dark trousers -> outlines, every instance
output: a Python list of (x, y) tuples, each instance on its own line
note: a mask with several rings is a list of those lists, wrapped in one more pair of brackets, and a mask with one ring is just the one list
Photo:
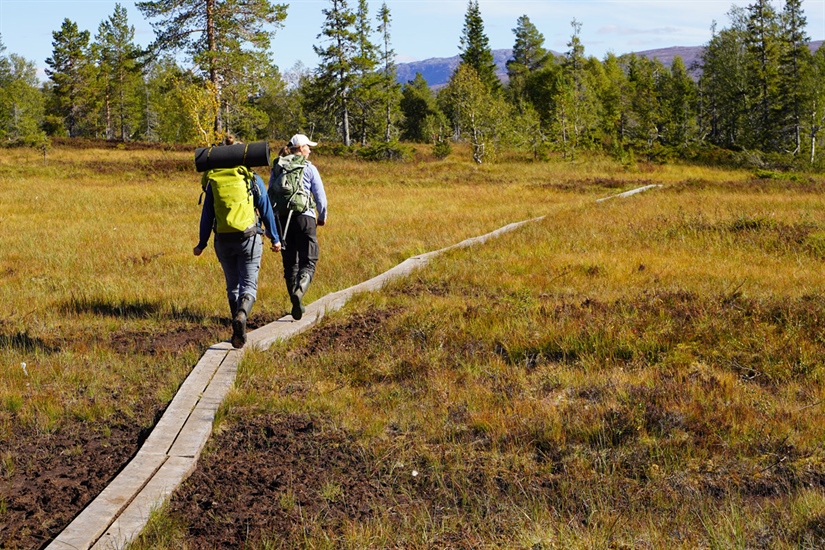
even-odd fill
[(319, 255), (319, 248), (317, 238), (317, 223), (315, 217), (293, 214), (287, 227), (287, 215), (278, 214), (278, 226), (282, 233), (286, 230), (285, 248), (282, 252), (284, 275), (288, 288), (292, 288), (298, 278), (299, 274), (307, 273), (313, 278)]

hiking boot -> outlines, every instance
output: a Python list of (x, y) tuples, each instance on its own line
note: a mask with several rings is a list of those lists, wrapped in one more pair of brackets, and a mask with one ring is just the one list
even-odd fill
[(246, 327), (248, 318), (255, 300), (253, 296), (248, 294), (244, 294), (239, 299), (237, 305), (237, 311), (232, 321), (232, 326), (233, 332), (231, 340), (233, 348), (242, 348), (245, 344), (247, 340), (246, 333)]
[(312, 274), (305, 272), (299, 274), (298, 280), (290, 295), (292, 306), (291, 314), (294, 320), (300, 320), (305, 312), (305, 308), (302, 303), (302, 299), (308, 289), (312, 279)]

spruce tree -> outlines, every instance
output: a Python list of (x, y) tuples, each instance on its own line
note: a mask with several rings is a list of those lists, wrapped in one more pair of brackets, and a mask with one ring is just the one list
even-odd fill
[(781, 124), (778, 119), (781, 111), (779, 81), (780, 29), (778, 15), (768, 0), (756, 0), (747, 9), (748, 16), (747, 23), (746, 44), (748, 55), (748, 62), (746, 66), (748, 87), (747, 94), (749, 121), (746, 127), (748, 137), (747, 146), (767, 151), (776, 151), (780, 149)]
[(395, 138), (397, 120), (400, 118), (399, 103), (401, 96), (401, 87), (397, 81), (397, 73), (394, 59), (395, 53), (391, 45), (391, 36), (390, 32), (391, 20), (390, 11), (385, 1), (381, 7), (377, 16), (379, 23), (378, 30), (381, 35), (381, 44), (379, 78), (380, 96), (384, 110), (383, 124), (384, 134), (384, 140), (387, 144)]
[(710, 142), (720, 147), (739, 147), (745, 144), (745, 134), (749, 109), (748, 98), (746, 41), (747, 27), (745, 9), (734, 7), (728, 14), (732, 22), (731, 27), (717, 32), (715, 21), (712, 27), (712, 38), (705, 47), (702, 57), (702, 74), (699, 80), (700, 130), (703, 135), (707, 135)]
[(225, 103), (222, 97), (224, 87), (235, 86), (233, 94), (244, 99), (255, 91), (253, 77), (264, 72), (263, 68), (271, 64), (269, 50), (273, 36), (286, 17), (286, 5), (273, 4), (270, 0), (147, 0), (135, 2), (144, 17), (158, 20), (150, 22), (157, 36), (151, 47), (154, 53), (183, 51), (187, 53), (210, 83), (210, 91), (219, 107), (216, 113), (213, 128), (215, 134), (206, 138), (212, 140), (221, 139), (224, 132), (222, 112), (242, 107)]
[(352, 91), (352, 99), (353, 113), (357, 128), (357, 134), (362, 146), (366, 146), (368, 139), (374, 132), (377, 123), (375, 119), (376, 111), (380, 104), (379, 92), (378, 88), (380, 78), (376, 70), (378, 63), (378, 48), (371, 40), (372, 29), (367, 0), (358, 0), (358, 7), (355, 14), (355, 34), (357, 42), (356, 53), (353, 59), (353, 69), (355, 76)]
[(485, 33), (479, 7), (478, 0), (469, 0), (462, 35), (460, 41), (461, 63), (473, 69), (482, 83), (492, 92), (498, 92), (501, 88), (501, 84), (496, 74), (496, 67), (489, 44), (489, 40)]
[(408, 141), (421, 143), (430, 141), (434, 136), (427, 134), (425, 124), (428, 118), (439, 112), (434, 95), (421, 73), (416, 73), (415, 78), (404, 85), (401, 92), (400, 108), (404, 119), (402, 125), (402, 138)]
[(781, 15), (781, 25), (782, 45), (779, 60), (779, 96), (781, 103), (780, 107), (779, 122), (784, 139), (783, 149), (790, 150), (795, 155), (802, 150), (802, 117), (810, 96), (811, 86), (804, 84), (809, 81), (808, 76), (811, 70), (812, 58), (808, 45), (810, 40), (805, 31), (807, 21), (802, 10), (802, 0), (787, 0)]

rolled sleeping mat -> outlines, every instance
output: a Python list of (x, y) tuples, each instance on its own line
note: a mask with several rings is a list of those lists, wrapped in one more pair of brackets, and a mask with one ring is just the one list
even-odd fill
[(270, 151), (268, 142), (241, 143), (209, 147), (200, 147), (195, 150), (195, 161), (197, 172), (203, 172), (215, 168), (231, 168), (241, 165), (249, 167), (261, 167), (270, 165)]

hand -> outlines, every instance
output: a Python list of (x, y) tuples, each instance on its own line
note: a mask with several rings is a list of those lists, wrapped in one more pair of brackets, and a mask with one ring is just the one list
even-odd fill
[(200, 256), (203, 251), (203, 249), (196, 246), (193, 250), (193, 254), (196, 256)]
[(317, 223), (318, 226), (324, 226), (326, 222), (326, 220), (318, 220)]
[(271, 250), (274, 252), (278, 252), (281, 251), (282, 247), (282, 245), (280, 241), (275, 243), (274, 242), (271, 246)]

